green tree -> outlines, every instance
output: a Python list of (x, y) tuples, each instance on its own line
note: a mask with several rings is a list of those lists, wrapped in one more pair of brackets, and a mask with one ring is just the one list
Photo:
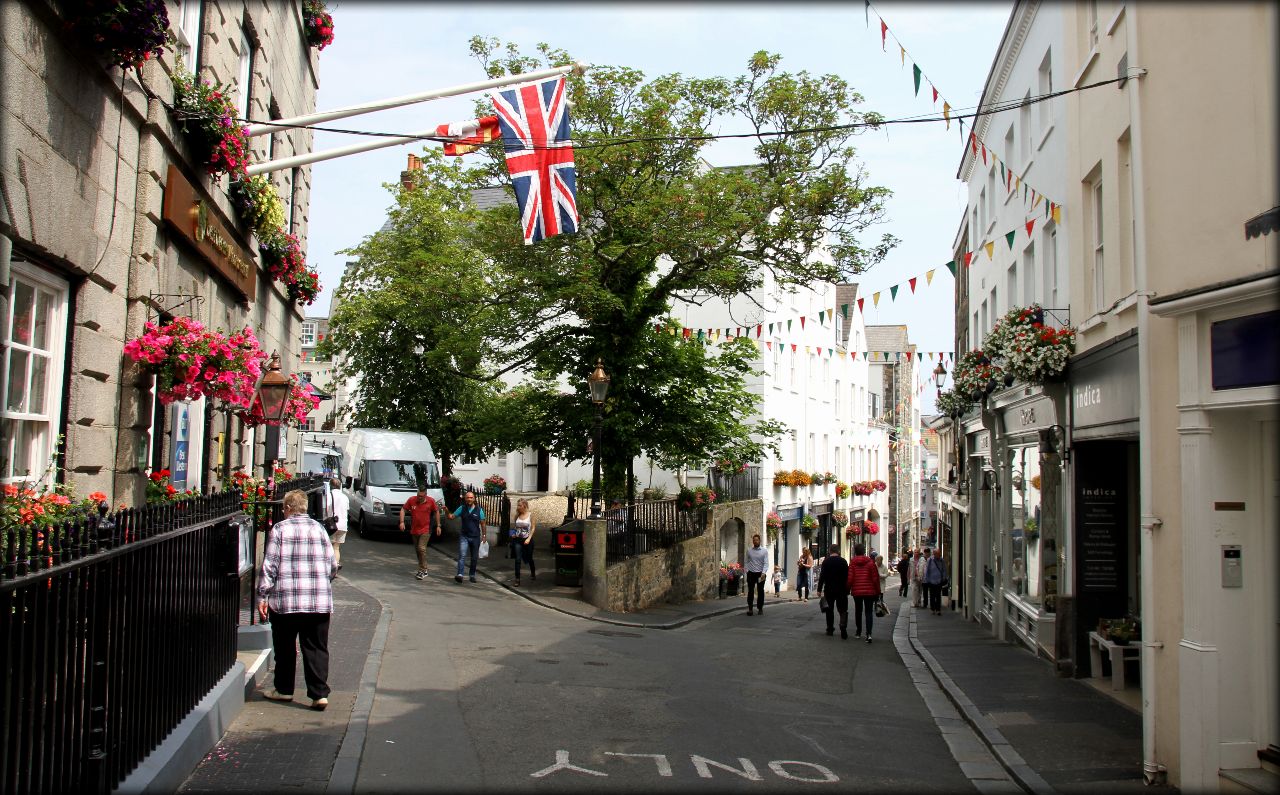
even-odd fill
[[(478, 214), (472, 238), (491, 263), (492, 312), (476, 314), (472, 333), (491, 341), (495, 370), (530, 367), (542, 380), (509, 400), (505, 410), (485, 423), (523, 424), (543, 444), (571, 458), (584, 451), (592, 413), (584, 381), (599, 358), (611, 376), (602, 449), (607, 480), (616, 481), (629, 460), (643, 451), (666, 463), (702, 461), (718, 455), (747, 458), (777, 437), (778, 426), (760, 423), (755, 402), (742, 386), (755, 352), (729, 345), (714, 355), (655, 331), (676, 303), (750, 295), (769, 284), (787, 288), (849, 278), (879, 262), (897, 241), (887, 234), (869, 246), (861, 242), (862, 233), (883, 217), (887, 189), (871, 185), (851, 143), (863, 125), (875, 126), (881, 117), (856, 110), (863, 99), (838, 76), (780, 72), (778, 56), (760, 52), (751, 58), (745, 75), (733, 78), (689, 78), (674, 73), (647, 80), (640, 71), (603, 65), (570, 79), (580, 232), (524, 246), (514, 204)], [(573, 62), (569, 54), (540, 44), (538, 57), (523, 56), (515, 46), (476, 37), (470, 46), (491, 77)], [(737, 168), (709, 168), (704, 156), (712, 135), (730, 127), (754, 137), (755, 163)], [(492, 148), (483, 172), (490, 180), (508, 182), (500, 146)], [(565, 376), (571, 395), (549, 388), (554, 376)]]
[(338, 287), (339, 301), (330, 320), (330, 333), (317, 349), (321, 355), (338, 356), (342, 376), (358, 375), (349, 417), (356, 426), (393, 428), (427, 434), (447, 474), (457, 456), (484, 456), (496, 449), (493, 442), (473, 433), (473, 419), (499, 392), (482, 368), (485, 351), (484, 342), (462, 331), (491, 294), (486, 285), (487, 263), (467, 239), (475, 210), (457, 187), (466, 180), (460, 163), (446, 164), (438, 153), (426, 152), (422, 174), (411, 188), (388, 184), (396, 200), (384, 227), (344, 254), (355, 256)]

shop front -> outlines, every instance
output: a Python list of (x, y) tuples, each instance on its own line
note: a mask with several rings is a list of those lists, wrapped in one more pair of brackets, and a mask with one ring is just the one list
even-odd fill
[(811, 512), (818, 521), (818, 527), (811, 540), (816, 545), (815, 558), (819, 559), (824, 556), (832, 543), (839, 540), (835, 533), (835, 529), (832, 519), (834, 500), (829, 500), (812, 502), (811, 507)]
[(1097, 634), (1104, 622), (1127, 620), (1136, 626), (1141, 614), (1139, 569), (1138, 374), (1137, 334), (1131, 333), (1107, 345), (1092, 349), (1071, 361), (1071, 432), (1070, 461), (1073, 489), (1068, 582), (1074, 583), (1070, 593), (1058, 599), (1065, 619), (1070, 619), (1060, 642), (1061, 669), (1077, 676), (1100, 675), (1091, 670), (1090, 633)]
[[(803, 513), (803, 506), (799, 503), (777, 504), (774, 509), (781, 519), (783, 524), (775, 550), (775, 564), (781, 566), (783, 576), (790, 587), (794, 587), (796, 572), (796, 563), (801, 553), (800, 523)], [(777, 546), (781, 547), (781, 558), (777, 557)]]
[(969, 540), (965, 564), (971, 574), (966, 585), (966, 595), (970, 610), (965, 616), (989, 629), (997, 628), (997, 574), (999, 563), (993, 544), (993, 533), (996, 498), (994, 471), (992, 467), (991, 435), (982, 425), (981, 416), (974, 415), (964, 422), (965, 453), (969, 462), (966, 470), (969, 480), (964, 489), (970, 494), (969, 507)]
[(1001, 436), (998, 456), (992, 458), (1005, 464), (994, 471), (986, 493), (994, 495), (994, 527), (988, 539), (988, 557), (998, 562), (991, 573), (998, 599), (995, 616), (1002, 622), (1001, 637), (1021, 644), (1037, 655), (1056, 659), (1056, 616), (1060, 577), (1060, 531), (1064, 519), (1060, 495), (1062, 479), (1057, 450), (1064, 435), (1054, 400), (1039, 386), (1020, 386), (993, 396), (992, 404)]

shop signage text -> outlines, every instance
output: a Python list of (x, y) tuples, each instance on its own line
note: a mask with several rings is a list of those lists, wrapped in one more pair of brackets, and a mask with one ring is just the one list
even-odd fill
[(255, 296), (257, 265), (252, 253), (237, 242), (235, 234), (224, 225), (210, 203), (176, 166), (170, 165), (168, 172), (161, 215), (169, 226), (191, 244), (214, 270), (227, 279), (247, 302)]
[(1120, 343), (1120, 349), (1082, 366), (1073, 367), (1071, 371), (1073, 418), (1074, 427), (1079, 428), (1136, 420), (1138, 411), (1137, 354), (1136, 339)]

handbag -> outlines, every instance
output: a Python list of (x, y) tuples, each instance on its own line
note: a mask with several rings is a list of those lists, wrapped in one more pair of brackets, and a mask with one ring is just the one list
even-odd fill
[(338, 520), (336, 516), (328, 516), (323, 518), (322, 524), (328, 534), (332, 535), (338, 531)]
[(890, 612), (885, 603), (881, 601), (876, 601), (874, 609), (875, 615), (882, 618), (888, 616)]
[(480, 543), (478, 556), (481, 558), (487, 558), (489, 554), (490, 550), (488, 541), (485, 540)]
[(819, 608), (821, 612), (827, 612), (830, 608), (828, 601), (825, 596), (821, 596), (819, 602)]

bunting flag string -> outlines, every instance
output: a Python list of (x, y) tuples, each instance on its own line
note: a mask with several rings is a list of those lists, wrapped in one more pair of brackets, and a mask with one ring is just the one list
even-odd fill
[[(976, 129), (971, 129), (968, 138), (974, 157), (981, 155), (984, 166), (988, 164), (988, 157), (999, 165), (1001, 180), (1006, 186), (1006, 193), (1012, 193), (1026, 184), (996, 151), (988, 146), (985, 141), (976, 136)], [(940, 99), (944, 100), (942, 107), (946, 129), (950, 129), (950, 114), (953, 106), (942, 96), (933, 82), (923, 71), (913, 55), (912, 75), (914, 90), (914, 96), (918, 97), (921, 84), (927, 82), (931, 90), (932, 102), (935, 106)], [(887, 51), (887, 39), (892, 36), (899, 48), (901, 65), (905, 67), (905, 62), (909, 53), (905, 46), (889, 28), (878, 9), (873, 9), (869, 0), (864, 1), (864, 12), (869, 27), (869, 13), (874, 10), (880, 23), (880, 31), (882, 42), (882, 51)], [(1061, 205), (1056, 202), (1051, 202), (1058, 210), (1058, 215), (1050, 214), (1057, 223), (1061, 210)], [(961, 136), (964, 140), (964, 120), (960, 119)], [(1013, 184), (1016, 176), (1018, 185)]]

